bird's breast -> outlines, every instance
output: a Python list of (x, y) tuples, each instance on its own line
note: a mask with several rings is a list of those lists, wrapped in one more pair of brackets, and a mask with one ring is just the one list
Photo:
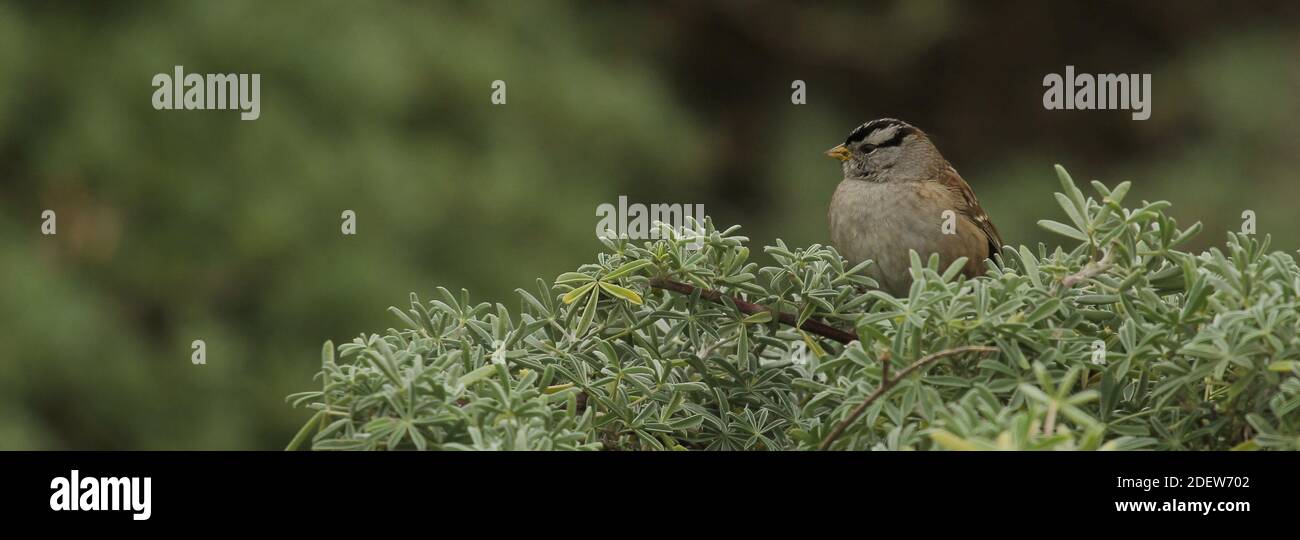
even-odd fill
[(832, 242), (838, 251), (854, 265), (869, 258), (875, 262), (867, 272), (882, 288), (896, 295), (905, 294), (910, 282), (908, 270), (910, 263), (909, 250), (915, 250), (925, 258), (931, 253), (947, 251), (944, 246), (959, 239), (943, 232), (944, 210), (953, 207), (941, 187), (920, 183), (878, 183), (855, 180), (844, 180), (838, 186), (832, 198), (828, 214)]

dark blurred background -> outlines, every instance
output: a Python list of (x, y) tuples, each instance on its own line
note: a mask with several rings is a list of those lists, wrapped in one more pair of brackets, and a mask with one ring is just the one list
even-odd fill
[[(1033, 224), (1040, 218), (1060, 219), (1051, 164), (1062, 163), (1080, 180), (1135, 181), (1129, 200), (1168, 199), (1181, 223), (1206, 222), (1196, 248), (1219, 244), (1248, 208), (1281, 250), (1300, 244), (1295, 167), (1300, 153), (1300, 7), (1293, 3), (911, 1), (793, 5), (735, 1), (644, 4), (544, 2), (0, 2), (0, 449), (281, 449), (308, 415), (282, 401), (289, 392), (314, 388), (320, 345), (395, 325), (386, 308), (441, 285), (517, 308), (513, 290), (594, 260), (596, 207), (625, 195), (634, 202), (702, 203), (718, 225), (741, 224), (758, 246), (782, 238), (793, 245), (827, 242), (825, 207), (841, 173), (822, 153), (864, 120), (893, 115), (923, 127), (970, 183), (1009, 243), (1059, 242)], [(151, 77), (176, 65), (192, 73), (261, 73), (261, 119), (241, 122), (236, 111), (153, 111)], [(1152, 73), (1152, 119), (1134, 122), (1127, 111), (1045, 111), (1042, 78), (1071, 64), (1081, 73)], [(508, 105), (490, 105), (491, 80), (508, 83)], [(43, 209), (58, 212), (58, 235), (39, 234)], [(358, 235), (340, 235), (340, 212), (357, 212)], [(190, 364), (190, 342), (207, 341), (207, 365)], [(808, 104), (791, 105), (791, 81), (807, 81)]]

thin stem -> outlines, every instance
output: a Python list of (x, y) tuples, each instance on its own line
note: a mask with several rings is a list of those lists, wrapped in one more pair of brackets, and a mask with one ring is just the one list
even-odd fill
[(1113, 247), (1106, 251), (1100, 261), (1090, 262), (1083, 267), (1079, 272), (1067, 276), (1062, 279), (1062, 283), (1066, 288), (1070, 288), (1079, 283), (1086, 281), (1103, 273), (1110, 268), (1112, 259), (1112, 253), (1117, 249)]
[[(844, 344), (848, 344), (857, 340), (856, 335), (813, 320), (807, 320), (801, 325), (797, 324), (797, 318), (793, 313), (779, 312), (772, 308), (744, 301), (734, 297), (729, 297), (742, 313), (751, 314), (767, 312), (772, 314), (783, 324), (803, 330)], [(650, 283), (652, 287), (675, 292), (685, 295), (693, 295), (698, 289), (700, 297), (715, 303), (722, 304), (725, 295), (717, 291), (699, 288), (692, 285), (662, 278), (654, 278)]]
[(899, 382), (914, 372), (931, 364), (942, 358), (967, 352), (987, 353), (1000, 351), (997, 347), (983, 346), (962, 346), (933, 353), (920, 359), (901, 371), (892, 379), (888, 377), (888, 367), (884, 368), (882, 382), (863, 402), (853, 409), (847, 418), (838, 425), (819, 445), (819, 450), (827, 450), (836, 439), (851, 425), (857, 420), (869, 405), (891, 389)]

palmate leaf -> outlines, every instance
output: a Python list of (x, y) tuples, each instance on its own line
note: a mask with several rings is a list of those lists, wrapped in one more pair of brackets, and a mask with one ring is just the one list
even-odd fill
[(613, 296), (627, 301), (638, 306), (642, 304), (642, 297), (634, 291), (623, 287), (602, 281), (599, 285), (601, 290)]
[(574, 332), (575, 336), (580, 337), (584, 336), (592, 323), (596, 314), (599, 298), (599, 294), (596, 290), (592, 290), (588, 296), (588, 301), (582, 313), (577, 326)]
[(635, 260), (627, 262), (603, 277), (601, 281), (612, 281), (633, 273), (640, 269), (651, 265), (653, 263), (648, 260)]
[(1063, 235), (1070, 238), (1084, 242), (1090, 241), (1088, 235), (1073, 227), (1052, 220), (1044, 219), (1037, 222), (1039, 226), (1051, 232)]
[(571, 304), (582, 298), (593, 290), (597, 286), (597, 282), (591, 282), (574, 289), (566, 294), (562, 297), (563, 304)]

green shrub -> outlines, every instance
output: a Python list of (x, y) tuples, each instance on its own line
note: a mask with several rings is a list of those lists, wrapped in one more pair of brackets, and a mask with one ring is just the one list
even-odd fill
[(691, 239), (662, 226), (664, 239), (639, 243), (610, 239), (597, 261), (524, 291), (518, 313), (439, 288), (438, 300), (420, 301), (413, 293), (409, 310), (391, 309), (403, 326), (338, 346), (324, 344), (321, 390), (292, 395), (289, 400), (317, 411), (289, 446), (294, 449), (310, 438), (314, 449), (923, 449), (1296, 449), (1300, 444), (1300, 317), (1297, 312), (1300, 271), (1290, 254), (1268, 251), (1268, 241), (1230, 233), (1225, 249), (1195, 255), (1176, 250), (1200, 229), (1199, 223), (1183, 230), (1164, 212), (1167, 202), (1146, 203), (1136, 210), (1120, 206), (1130, 184), (1112, 189), (1093, 181), (1101, 200), (1086, 197), (1058, 167), (1063, 192), (1056, 195), (1067, 222), (1044, 220), (1039, 224), (1072, 240), (1073, 248), (1004, 248), (1002, 268), (990, 263), (987, 276), (967, 280), (958, 273), (963, 260), (942, 268), (913, 254), (913, 285), (906, 299), (884, 294), (828, 246), (791, 249), (782, 243), (764, 248), (776, 265), (761, 267), (750, 260), (745, 237), (703, 223), (704, 246), (690, 250)]

